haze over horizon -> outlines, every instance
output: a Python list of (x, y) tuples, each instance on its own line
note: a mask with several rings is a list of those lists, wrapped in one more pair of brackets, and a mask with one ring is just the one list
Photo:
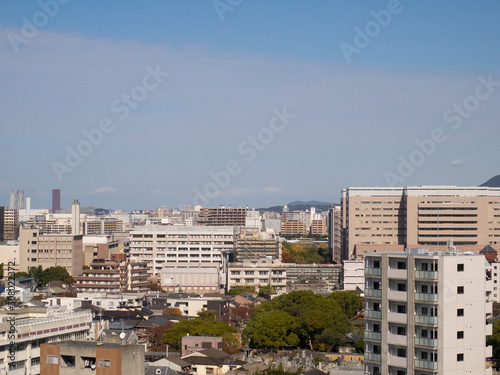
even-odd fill
[(499, 3), (491, 0), (471, 3), (396, 1), (355, 2), (343, 1), (270, 1), (210, 2), (196, 4), (179, 1), (150, 1), (147, 6), (130, 1), (86, 2), (48, 0), (37, 2), (0, 2), (1, 114), (3, 125), (0, 143), (5, 155), (0, 171), (0, 205), (8, 205), (10, 189), (23, 188), (33, 208), (50, 207), (52, 189), (61, 188), (61, 206), (68, 208), (75, 197), (85, 206), (130, 210), (193, 204), (197, 190), (206, 198), (207, 206), (228, 205), (258, 207), (282, 205), (295, 200), (338, 202), (341, 189), (350, 186), (462, 185), (477, 186), (499, 173), (494, 162), (499, 160), (500, 44)]

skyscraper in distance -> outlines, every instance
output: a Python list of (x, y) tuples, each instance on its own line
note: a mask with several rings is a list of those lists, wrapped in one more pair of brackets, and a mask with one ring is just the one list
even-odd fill
[(22, 189), (13, 189), (11, 190), (10, 203), (10, 209), (24, 209), (24, 190)]
[(60, 204), (60, 189), (53, 189), (52, 192), (52, 213), (56, 213), (57, 211), (61, 209)]

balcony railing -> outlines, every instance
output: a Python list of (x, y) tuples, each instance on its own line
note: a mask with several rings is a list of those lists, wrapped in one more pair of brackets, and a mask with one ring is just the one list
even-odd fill
[(364, 356), (365, 361), (368, 361), (381, 362), (381, 354), (370, 353), (366, 353), (365, 351)]
[(366, 288), (365, 289), (364, 293), (365, 297), (369, 297), (380, 298), (382, 297), (382, 290), (378, 289), (374, 289)]
[(434, 316), (419, 315), (415, 315), (415, 323), (420, 324), (438, 325), (438, 317)]
[(368, 340), (375, 340), (380, 341), (381, 339), (381, 332), (375, 332), (365, 331), (364, 334), (364, 338)]
[(438, 342), (437, 339), (433, 339), (420, 337), (416, 337), (415, 340), (415, 345), (429, 347), (436, 347), (438, 346)]
[(380, 268), (366, 267), (365, 270), (365, 276), (381, 276), (382, 272), (382, 269)]
[(426, 360), (419, 359), (415, 359), (415, 367), (418, 368), (429, 369), (433, 370), (437, 370), (438, 368), (438, 364), (437, 362), (433, 362)]
[(438, 300), (438, 296), (437, 294), (425, 293), (421, 293), (417, 292), (416, 294), (415, 292), (415, 299), (416, 301), (431, 302), (437, 302)]
[(415, 271), (415, 278), (418, 279), (422, 279), (437, 280), (438, 278), (438, 272), (436, 271)]
[(382, 312), (380, 311), (373, 310), (369, 310), (365, 309), (364, 313), (364, 317), (367, 318), (381, 319), (382, 317)]

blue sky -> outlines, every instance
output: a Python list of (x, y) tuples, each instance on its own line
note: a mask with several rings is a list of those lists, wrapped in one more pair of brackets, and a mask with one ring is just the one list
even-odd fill
[[(60, 188), (64, 208), (76, 197), (85, 205), (127, 210), (199, 203), (209, 206), (225, 205), (262, 207), (297, 200), (339, 201), (340, 188), (351, 186), (421, 185), (426, 184), (477, 185), (498, 174), (500, 77), (500, 4), (496, 1), (459, 2), (445, 1), (261, 1), (257, 0), (183, 1), (49, 1), (34, 2), (0, 1), (0, 117), (3, 125), (0, 143), (6, 161), (0, 166), (0, 204), (8, 205), (10, 188), (24, 188), (34, 207), (50, 207), (51, 189)], [(102, 122), (109, 124), (101, 136), (95, 135)], [(95, 136), (93, 145), (84, 133)]]

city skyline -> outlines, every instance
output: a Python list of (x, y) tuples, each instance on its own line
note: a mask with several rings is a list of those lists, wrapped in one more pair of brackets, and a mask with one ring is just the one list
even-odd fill
[(498, 24), (496, 18), (500, 5), (492, 0), (466, 4), (447, 1), (436, 4), (392, 0), (367, 3), (324, 1), (312, 5), (304, 1), (216, 1), (195, 5), (179, 2), (153, 2), (147, 7), (131, 2), (75, 2), (50, 0), (31, 3), (0, 3), (0, 53), (3, 69), (0, 75), (3, 125), (1, 145), (7, 155), (15, 155), (13, 162), (1, 164), (0, 204), (7, 206), (10, 189), (22, 188), (34, 207), (51, 207), (51, 189), (61, 189), (61, 205), (67, 209), (75, 197), (84, 205), (123, 210), (152, 209), (162, 205), (177, 207), (194, 204), (198, 191), (206, 198), (206, 207), (225, 205), (259, 207), (282, 205), (295, 200), (316, 200), (339, 203), (341, 189), (350, 186), (479, 185), (499, 173), (491, 162), (500, 156), (497, 146), (500, 87)]

